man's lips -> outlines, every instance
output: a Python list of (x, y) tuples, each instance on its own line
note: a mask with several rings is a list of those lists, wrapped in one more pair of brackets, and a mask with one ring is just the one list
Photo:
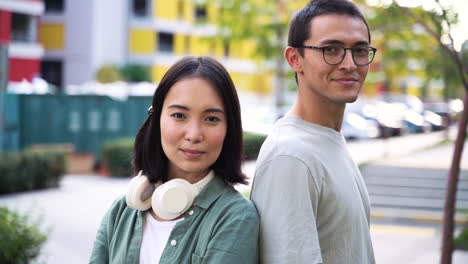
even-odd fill
[(197, 150), (189, 149), (180, 149), (181, 152), (188, 157), (194, 158), (199, 157), (205, 153), (205, 152)]
[(346, 85), (350, 85), (354, 84), (358, 82), (358, 79), (352, 78), (338, 78), (333, 80), (341, 84)]

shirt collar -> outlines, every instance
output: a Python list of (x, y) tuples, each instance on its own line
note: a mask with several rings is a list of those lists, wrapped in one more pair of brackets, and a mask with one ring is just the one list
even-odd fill
[(205, 209), (207, 209), (222, 193), (225, 189), (226, 188), (226, 184), (223, 179), (218, 176), (215, 175), (215, 176), (205, 187), (196, 198), (194, 202), (194, 205), (196, 205)]

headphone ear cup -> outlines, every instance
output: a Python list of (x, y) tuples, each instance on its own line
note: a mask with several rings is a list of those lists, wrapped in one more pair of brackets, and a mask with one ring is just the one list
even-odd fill
[(187, 181), (182, 179), (173, 179), (163, 184), (157, 188), (153, 194), (151, 203), (154, 213), (161, 218), (166, 220), (170, 220), (174, 219), (178, 217), (186, 211), (192, 204), (195, 198), (199, 193), (198, 189)]
[(148, 210), (151, 206), (151, 199), (149, 198), (143, 201), (142, 202), (141, 197), (142, 193), (152, 184), (148, 180), (146, 176), (142, 175), (138, 175), (140, 176), (136, 176), (131, 180), (127, 189), (126, 198), (126, 202), (129, 207), (140, 211), (144, 211)]

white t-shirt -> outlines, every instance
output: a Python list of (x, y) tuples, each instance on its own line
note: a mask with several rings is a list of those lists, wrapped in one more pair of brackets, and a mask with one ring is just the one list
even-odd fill
[(141, 248), (140, 253), (140, 264), (155, 264), (159, 263), (162, 253), (165, 247), (172, 230), (176, 224), (176, 223), (184, 219), (179, 219), (171, 221), (159, 221), (154, 218), (150, 213), (146, 213), (146, 219), (143, 230), (143, 235)]
[(310, 123), (293, 116), (287, 116), (279, 120), (261, 148), (252, 188), (251, 197), (259, 212), (261, 224), (260, 253), (261, 263), (314, 263), (337, 264), (374, 264), (375, 262), (369, 228), (370, 214), (370, 204), (367, 190), (359, 170), (348, 151), (345, 141), (341, 133), (329, 128)]

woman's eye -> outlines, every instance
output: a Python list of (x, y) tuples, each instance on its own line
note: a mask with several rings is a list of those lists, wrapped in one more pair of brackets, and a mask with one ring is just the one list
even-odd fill
[(185, 117), (186, 116), (181, 113), (175, 113), (171, 115), (173, 117), (177, 119), (184, 119)]
[(206, 120), (210, 122), (219, 122), (220, 120), (218, 117), (214, 116), (209, 116), (211, 117), (207, 117)]

